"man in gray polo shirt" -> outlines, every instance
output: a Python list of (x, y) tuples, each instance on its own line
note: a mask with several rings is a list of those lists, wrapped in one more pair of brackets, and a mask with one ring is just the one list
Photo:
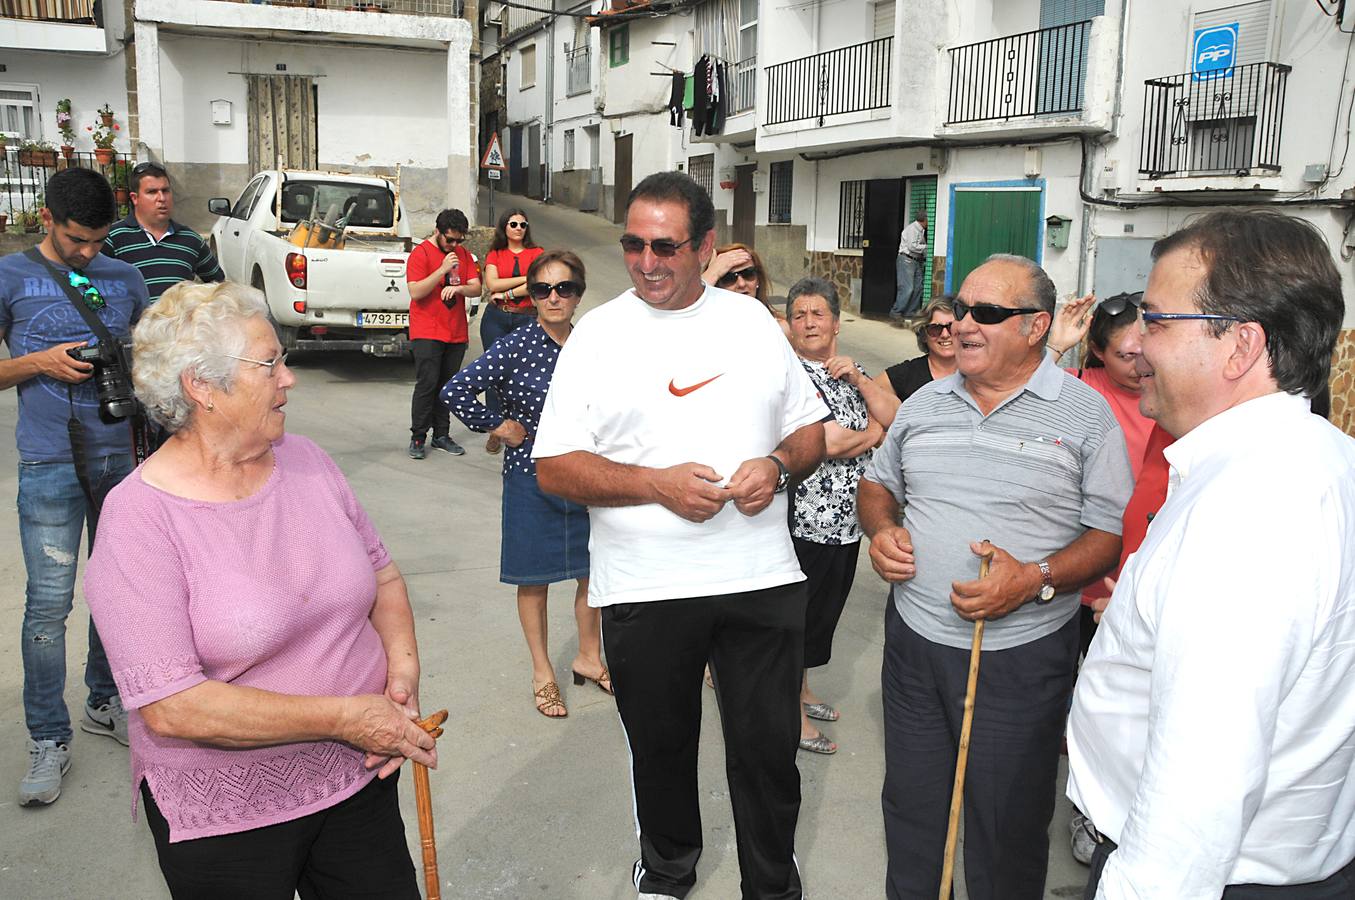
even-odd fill
[[(965, 880), (972, 900), (1039, 900), (1043, 895), (1059, 750), (1076, 665), (1078, 590), (1115, 566), (1120, 550), (1121, 516), (1133, 486), (1123, 433), (1101, 395), (1046, 359), (1045, 340), (1055, 306), (1055, 287), (1040, 266), (1020, 257), (997, 254), (965, 278), (955, 305), (959, 372), (921, 388), (904, 403), (859, 487), (859, 514), (874, 567), (893, 587), (887, 610), (882, 685), (886, 739), (886, 775), (882, 798), (888, 855), (887, 894), (890, 898), (935, 897), (938, 892), (974, 620), (987, 620), (965, 791)], [(989, 577), (978, 581), (980, 555), (993, 554)]]

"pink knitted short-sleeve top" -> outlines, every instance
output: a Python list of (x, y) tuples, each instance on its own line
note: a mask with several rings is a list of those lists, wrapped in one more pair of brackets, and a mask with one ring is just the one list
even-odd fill
[(364, 769), (361, 750), (331, 740), (246, 749), (225, 749), (154, 734), (136, 710), (209, 679), (292, 695), (345, 696), (384, 691), (387, 656), (369, 618), (376, 595), (375, 573), (391, 561), (387, 550), (335, 463), (310, 440), (290, 434), (274, 445), (274, 471), (259, 492), (238, 502), (212, 503), (173, 496), (144, 482), (139, 469), (111, 491), (104, 505), (84, 589), (129, 718), (133, 796), (144, 778), (169, 825), (171, 841), (233, 833), (295, 819), (337, 804), (369, 783), (374, 774)]

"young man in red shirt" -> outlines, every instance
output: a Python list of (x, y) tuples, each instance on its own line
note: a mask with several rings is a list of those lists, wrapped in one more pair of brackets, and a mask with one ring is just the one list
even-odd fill
[(438, 391), (461, 367), (468, 341), (467, 297), (478, 298), (481, 292), (480, 272), (474, 257), (463, 245), (469, 226), (465, 213), (456, 209), (444, 209), (436, 218), (434, 233), (411, 252), (407, 262), (406, 278), (410, 295), (409, 335), (415, 364), (415, 385), (412, 399), (410, 457), (417, 460), (425, 459), (425, 442), (431, 425), (433, 447), (460, 456), (465, 450), (449, 437), (450, 411), (437, 400)]

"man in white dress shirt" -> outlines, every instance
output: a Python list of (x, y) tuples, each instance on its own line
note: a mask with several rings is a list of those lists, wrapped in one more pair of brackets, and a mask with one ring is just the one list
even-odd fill
[(896, 259), (896, 300), (890, 312), (891, 319), (900, 322), (905, 318), (917, 314), (924, 294), (924, 276), (926, 263), (928, 218), (925, 205), (916, 211), (912, 222), (903, 229)]
[(1086, 898), (1226, 899), (1355, 897), (1355, 740), (1355, 441), (1308, 411), (1308, 401), (1325, 383), (1344, 308), (1339, 273), (1320, 234), (1308, 223), (1276, 213), (1213, 213), (1154, 245), (1154, 265), (1142, 305), (1141, 408), (1178, 439), (1166, 452), (1171, 469), (1168, 497), (1122, 574), (1079, 677), (1069, 728), (1069, 797), (1100, 829)]

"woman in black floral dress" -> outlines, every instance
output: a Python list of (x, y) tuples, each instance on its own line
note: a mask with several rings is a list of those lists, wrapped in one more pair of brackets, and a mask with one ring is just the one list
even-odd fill
[[(854, 580), (861, 534), (856, 513), (857, 484), (900, 403), (890, 390), (871, 381), (864, 370), (851, 359), (837, 354), (840, 306), (835, 287), (823, 278), (807, 277), (794, 284), (788, 293), (787, 312), (793, 348), (834, 416), (824, 424), (828, 458), (796, 487), (792, 515), (792, 535), (799, 562), (807, 578), (808, 601), (805, 628), (805, 669), (826, 665), (830, 658), (833, 634)], [(836, 721), (840, 713), (811, 692), (806, 679), (802, 683), (801, 749), (828, 755), (838, 747), (809, 720)]]

